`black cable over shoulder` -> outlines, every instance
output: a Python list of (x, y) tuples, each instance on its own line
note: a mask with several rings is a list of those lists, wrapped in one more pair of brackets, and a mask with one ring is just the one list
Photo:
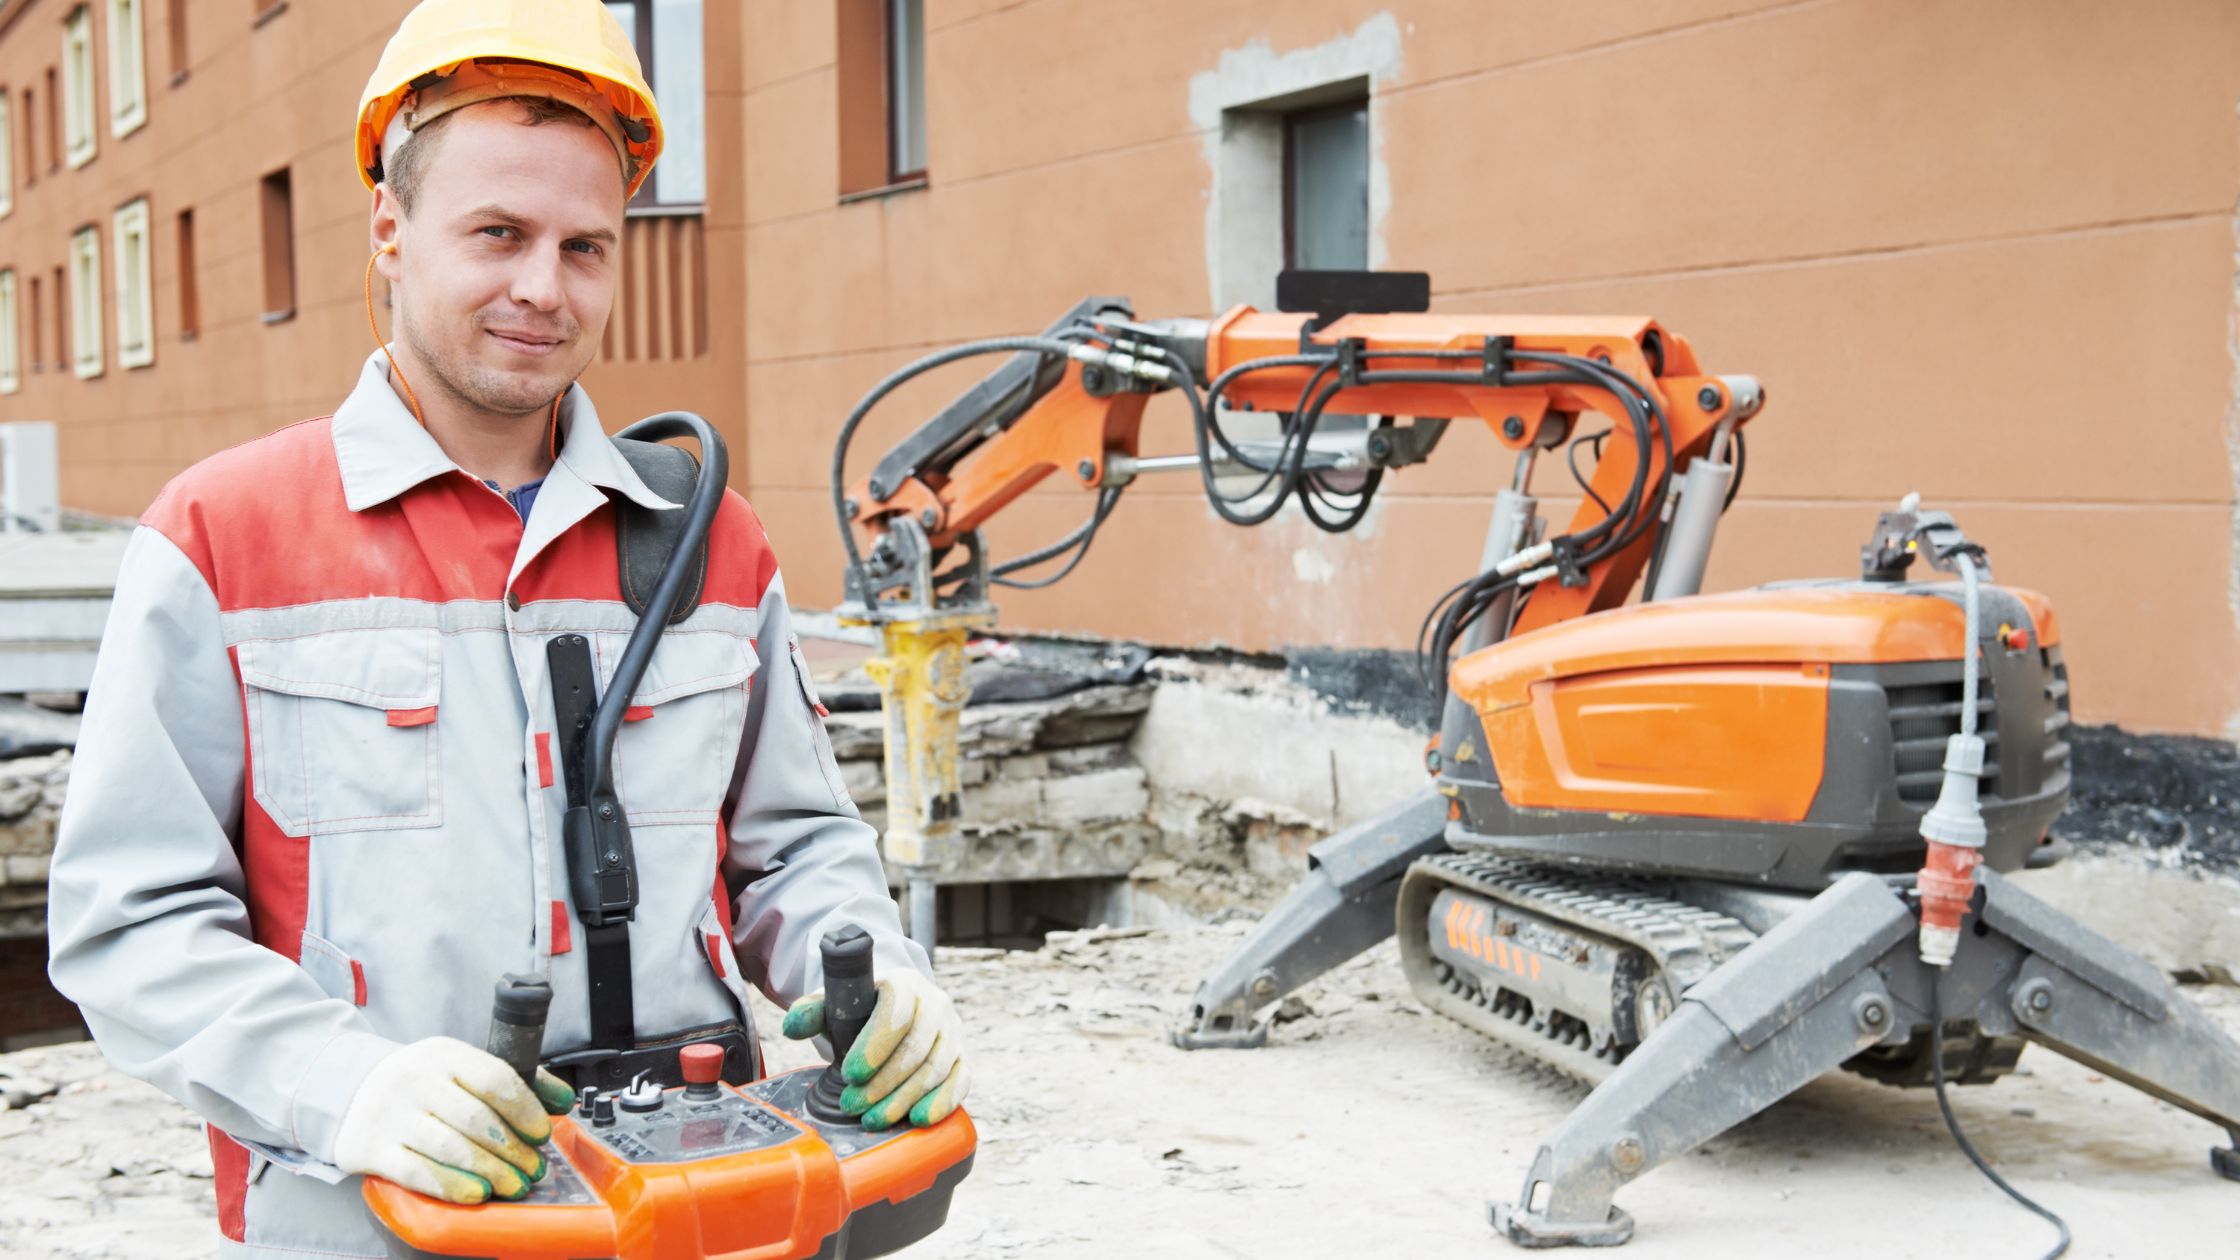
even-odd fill
[(1931, 1021), (1930, 1047), (1936, 1100), (1949, 1131), (1959, 1148), (1981, 1173), (2000, 1190), (2022, 1207), (2050, 1223), (2057, 1229), (2059, 1236), (2055, 1246), (2043, 1255), (2042, 1260), (2055, 1260), (2066, 1253), (2072, 1241), (2069, 1227), (2061, 1217), (2020, 1192), (1989, 1165), (1963, 1133), (1948, 1100), (1942, 1049), (1943, 1016), (1940, 977), (1932, 976), (1929, 1002)]

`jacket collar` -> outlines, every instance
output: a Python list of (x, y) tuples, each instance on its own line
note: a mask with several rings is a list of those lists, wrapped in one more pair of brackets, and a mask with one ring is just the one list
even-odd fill
[[(355, 513), (383, 503), (444, 472), (461, 471), (392, 389), (386, 354), (378, 350), (368, 357), (353, 391), (333, 415), (332, 435), (348, 508)], [(680, 506), (652, 492), (624, 458), (605, 432), (585, 389), (573, 383), (561, 401), (560, 417), (567, 434), (553, 473), (619, 493), (647, 509), (664, 510)]]

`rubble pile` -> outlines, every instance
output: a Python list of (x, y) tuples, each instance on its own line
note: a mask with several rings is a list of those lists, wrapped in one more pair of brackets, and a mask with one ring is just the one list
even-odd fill
[(56, 826), (69, 774), (71, 755), (67, 750), (40, 755), (0, 759), (0, 939), (44, 937), (46, 883)]

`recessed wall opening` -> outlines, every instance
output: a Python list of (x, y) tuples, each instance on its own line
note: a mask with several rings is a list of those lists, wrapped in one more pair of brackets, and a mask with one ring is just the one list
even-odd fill
[(939, 944), (1025, 950), (1040, 949), (1048, 932), (1128, 924), (1128, 882), (1118, 878), (1078, 878), (943, 885), (937, 889), (936, 918)]

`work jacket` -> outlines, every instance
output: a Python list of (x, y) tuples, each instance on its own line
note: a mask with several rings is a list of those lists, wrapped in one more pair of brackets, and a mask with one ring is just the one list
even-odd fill
[[(524, 523), (504, 497), (456, 466), (395, 396), (378, 352), (335, 415), (295, 425), (198, 463), (167, 486), (130, 539), (90, 692), (51, 871), (52, 980), (79, 1005), (108, 1060), (181, 1100), (210, 1122), (223, 1255), (384, 1255), (357, 1184), (329, 1164), (339, 1122), (371, 1066), (402, 1043), (443, 1034), (481, 1045), (502, 972), (547, 973), (554, 989), (547, 1056), (586, 1044), (587, 988), (561, 843), (564, 796), (545, 646), (557, 634), (588, 636), (603, 689), (636, 619), (619, 594), (614, 499), (672, 511), (619, 455), (580, 386), (563, 399), (564, 444)], [(618, 737), (614, 781), (632, 827), (642, 895), (630, 933), (636, 1024), (642, 1038), (745, 1019), (750, 983), (781, 1005), (822, 984), (816, 944), (827, 929), (855, 922), (875, 935), (880, 966), (926, 966), (902, 933), (874, 843), (841, 783), (768, 540), (746, 501), (728, 493), (714, 522), (698, 609), (663, 635)]]

